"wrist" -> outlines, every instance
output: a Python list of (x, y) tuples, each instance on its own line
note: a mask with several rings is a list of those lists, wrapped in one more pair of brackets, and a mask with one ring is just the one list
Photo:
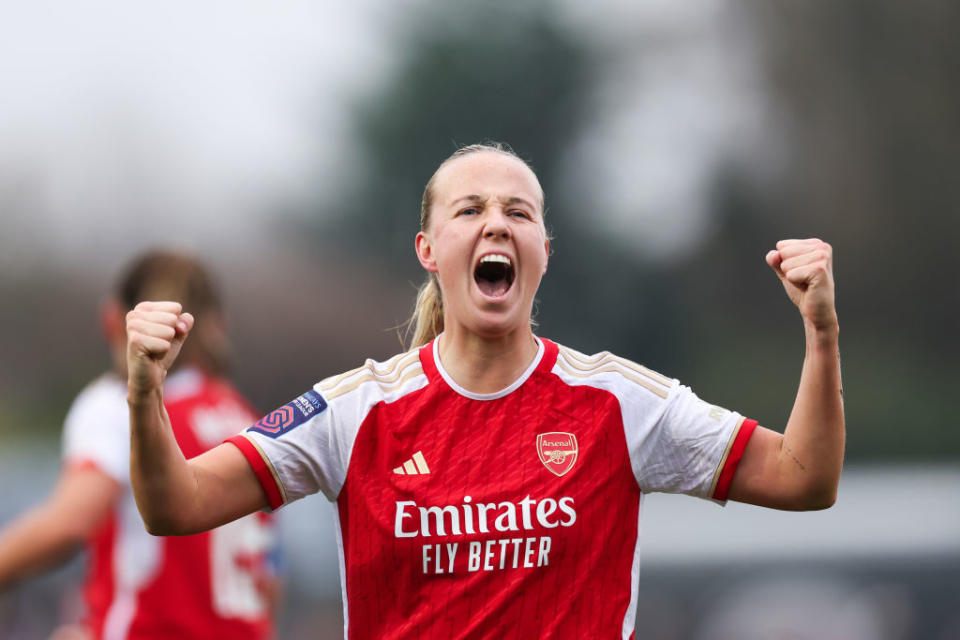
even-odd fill
[(162, 388), (154, 388), (140, 389), (136, 388), (132, 385), (128, 386), (127, 402), (130, 407), (136, 409), (154, 406), (158, 404), (162, 404)]
[(834, 320), (833, 322), (825, 325), (818, 325), (805, 321), (804, 324), (807, 346), (808, 350), (821, 350), (836, 351), (839, 341), (839, 324)]

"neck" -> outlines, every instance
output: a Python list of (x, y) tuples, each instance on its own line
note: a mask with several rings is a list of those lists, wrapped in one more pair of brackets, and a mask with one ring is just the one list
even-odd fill
[(470, 392), (481, 394), (494, 393), (508, 387), (528, 368), (535, 357), (539, 346), (528, 325), (522, 330), (494, 338), (486, 338), (450, 327), (438, 339), (438, 350), (441, 362), (448, 375), (459, 385)]

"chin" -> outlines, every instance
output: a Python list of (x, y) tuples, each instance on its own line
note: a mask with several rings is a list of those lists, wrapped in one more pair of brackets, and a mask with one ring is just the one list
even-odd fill
[(512, 314), (492, 314), (488, 312), (481, 312), (480, 317), (475, 319), (470, 327), (471, 331), (480, 337), (487, 339), (493, 339), (502, 338), (520, 331), (527, 331), (530, 327), (529, 314), (524, 315)]

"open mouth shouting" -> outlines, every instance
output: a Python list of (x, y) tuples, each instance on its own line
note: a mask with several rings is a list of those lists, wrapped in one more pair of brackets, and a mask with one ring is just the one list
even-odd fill
[(481, 292), (487, 297), (498, 298), (506, 294), (513, 284), (515, 277), (515, 271), (511, 260), (507, 255), (493, 253), (482, 256), (474, 269), (474, 280)]

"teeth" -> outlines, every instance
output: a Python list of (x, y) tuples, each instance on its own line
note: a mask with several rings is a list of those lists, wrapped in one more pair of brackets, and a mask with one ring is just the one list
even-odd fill
[(482, 257), (480, 261), (481, 264), (486, 263), (501, 263), (511, 267), (512, 263), (510, 258), (504, 255), (498, 254), (489, 254)]

